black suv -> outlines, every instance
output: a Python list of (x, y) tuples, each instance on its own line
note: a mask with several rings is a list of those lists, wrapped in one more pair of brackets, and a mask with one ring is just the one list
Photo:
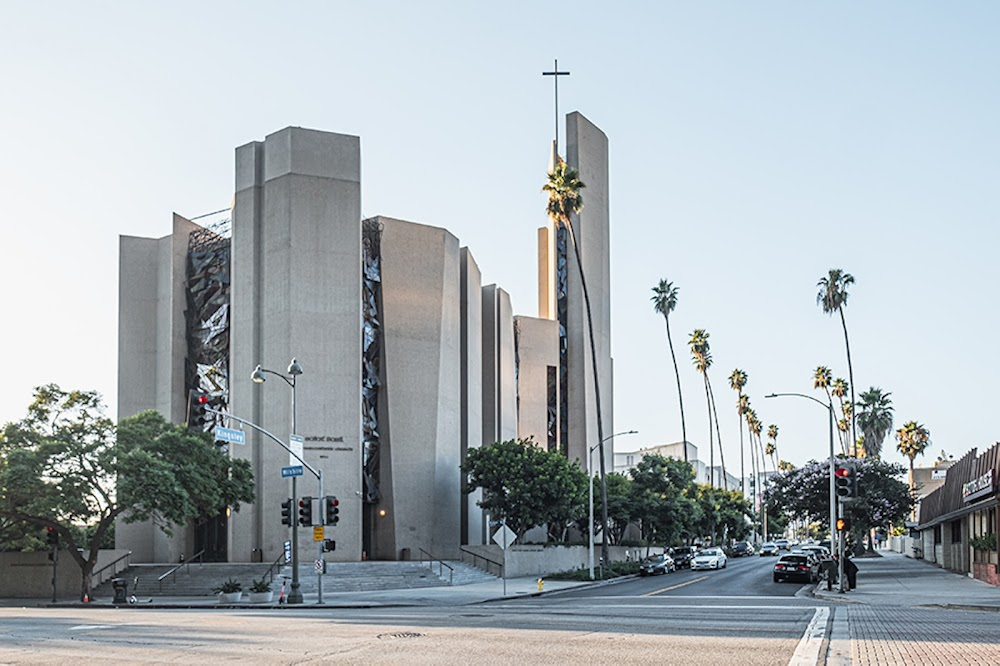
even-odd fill
[(736, 557), (751, 556), (755, 554), (755, 550), (749, 542), (743, 541), (734, 544), (731, 549), (731, 556)]
[(670, 554), (674, 561), (675, 565), (678, 569), (687, 567), (689, 568), (692, 560), (695, 556), (698, 549), (690, 546), (683, 546), (679, 547), (671, 548)]

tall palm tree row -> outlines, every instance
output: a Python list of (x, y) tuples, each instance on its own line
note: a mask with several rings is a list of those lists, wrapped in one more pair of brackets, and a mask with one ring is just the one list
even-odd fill
[(712, 431), (712, 405), (709, 392), (707, 370), (711, 366), (712, 361), (708, 339), (710, 335), (705, 329), (695, 329), (690, 336), (689, 343), (693, 362), (697, 371), (702, 374), (705, 391), (708, 414), (708, 426), (710, 457), (709, 476), (710, 486), (714, 488), (714, 443)]
[(743, 427), (743, 416), (745, 405), (749, 406), (749, 400), (742, 392), (748, 380), (747, 373), (738, 368), (733, 370), (729, 377), (730, 387), (738, 393), (737, 408), (740, 442), (740, 468), (741, 490), (746, 495), (745, 482), (744, 448)]
[[(855, 278), (841, 269), (830, 269), (827, 276), (822, 277), (818, 282), (817, 304), (822, 307), (823, 312), (831, 316), (836, 312), (840, 315), (844, 335), (849, 374), (851, 397), (850, 401), (851, 405), (855, 405), (853, 370), (849, 340), (844, 313), (844, 309), (849, 298), (848, 288), (854, 284)], [(853, 417), (850, 421), (850, 442), (857, 442), (857, 437)]]
[(678, 365), (672, 341), (669, 317), (676, 307), (678, 288), (665, 279), (661, 279), (657, 286), (653, 288), (654, 295), (651, 299), (654, 304), (654, 310), (663, 315), (665, 322), (669, 348), (673, 364), (678, 393), (682, 431), (682, 444), (684, 461), (689, 463), (688, 458), (686, 431), (686, 424)]
[[(578, 215), (583, 208), (583, 200), (580, 191), (586, 187), (576, 170), (571, 168), (558, 156), (542, 189), (548, 194), (547, 213), (554, 224), (567, 230), (574, 252), (584, 300), (590, 345), (595, 397), (597, 432), (600, 466), (602, 511), (602, 525), (608, 525), (606, 469), (601, 396), (595, 341), (593, 331), (590, 299), (579, 248), (572, 222), (572, 215)], [(609, 556), (608, 539), (602, 539), (602, 556), (604, 562), (610, 562)], [(589, 457), (590, 447), (589, 442), (585, 442), (585, 452)]]
[[(712, 412), (714, 418), (716, 430), (716, 439), (720, 455), (720, 462), (723, 485), (723, 490), (728, 491), (728, 476), (726, 471), (726, 467), (724, 455), (724, 451), (721, 440), (721, 433), (713, 390), (709, 381), (708, 388)], [(706, 372), (706, 382), (707, 380), (707, 374)]]
[(769, 454), (772, 458), (772, 467), (776, 473), (778, 469), (778, 456), (777, 441), (779, 429), (776, 424), (770, 424), (767, 431), (767, 435), (769, 439), (770, 450)]
[(898, 451), (909, 459), (910, 475), (910, 484), (911, 494), (914, 490), (914, 460), (917, 455), (923, 455), (925, 451), (931, 444), (929, 431), (925, 426), (914, 421), (909, 421), (896, 431), (897, 447)]
[(893, 408), (891, 398), (891, 393), (885, 392), (875, 386), (860, 394), (856, 419), (861, 430), (865, 456), (880, 458), (883, 441), (893, 426)]

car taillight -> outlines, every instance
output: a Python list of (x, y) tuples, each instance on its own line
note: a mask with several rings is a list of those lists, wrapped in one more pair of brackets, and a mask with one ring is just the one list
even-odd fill
[(798, 568), (800, 570), (808, 571), (809, 569), (809, 567), (805, 565), (799, 565)]

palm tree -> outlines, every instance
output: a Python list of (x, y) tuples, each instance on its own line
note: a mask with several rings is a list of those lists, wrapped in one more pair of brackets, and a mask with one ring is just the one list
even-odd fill
[[(589, 337), (594, 384), (600, 467), (602, 506), (602, 525), (608, 525), (606, 470), (602, 409), (595, 341), (593, 331), (590, 299), (578, 245), (572, 222), (572, 216), (579, 213), (583, 207), (583, 200), (580, 192), (585, 186), (576, 170), (569, 167), (562, 159), (557, 157), (556, 163), (553, 167), (542, 190), (548, 193), (547, 212), (553, 223), (566, 229), (574, 250), (585, 306)], [(602, 539), (602, 556), (605, 563), (610, 562), (608, 538)], [(589, 456), (590, 446), (588, 442), (584, 442), (586, 451)]]
[(914, 490), (914, 460), (917, 455), (922, 455), (931, 443), (929, 429), (913, 420), (906, 423), (896, 431), (897, 450), (909, 459), (910, 473), (910, 484), (911, 494)]
[(710, 334), (703, 329), (696, 329), (691, 335), (689, 342), (695, 369), (703, 375), (708, 413), (710, 460), (709, 470), (710, 474), (710, 486), (714, 488), (714, 447), (712, 431), (712, 409), (708, 386), (707, 371), (712, 362), (708, 340)]
[(748, 406), (749, 402), (742, 392), (747, 382), (748, 378), (747, 374), (742, 370), (737, 368), (733, 370), (729, 378), (730, 387), (738, 393), (737, 409), (740, 439), (741, 489), (745, 496), (744, 442), (743, 433), (743, 416), (745, 405)]
[[(841, 319), (844, 335), (849, 374), (851, 397), (850, 401), (852, 405), (855, 403), (853, 371), (849, 341), (843, 309), (848, 300), (848, 288), (854, 284), (854, 277), (840, 269), (830, 269), (827, 276), (821, 278), (817, 284), (819, 291), (817, 295), (817, 302), (828, 315), (832, 316), (834, 312), (838, 312)], [(853, 417), (850, 424), (851, 441), (856, 443), (857, 439)]]
[(723, 484), (723, 490), (728, 491), (728, 480), (724, 456), (724, 452), (721, 441), (721, 432), (716, 405), (714, 398), (714, 391), (707, 377), (706, 371), (706, 380), (708, 383), (708, 388), (711, 405), (712, 413), (714, 417), (716, 432), (716, 439), (720, 453), (720, 461)]
[(781, 471), (786, 472), (794, 470), (795, 466), (791, 462), (783, 460), (780, 460), (778, 464), (778, 469)]
[(779, 429), (776, 424), (770, 424), (767, 431), (767, 435), (769, 439), (769, 446), (770, 450), (768, 453), (772, 458), (772, 465), (774, 470), (777, 471), (778, 467), (777, 466), (778, 459), (777, 452), (777, 440)]
[[(827, 366), (819, 366), (814, 370), (813, 379), (813, 387), (823, 389), (828, 399), (828, 401), (832, 406), (832, 397), (830, 389), (833, 382), (832, 376), (832, 372)], [(847, 455), (848, 451), (846, 442), (843, 433), (843, 428), (838, 424), (840, 430), (839, 437), (843, 454)]]
[(684, 461), (688, 463), (688, 456), (686, 434), (686, 427), (679, 371), (671, 336), (669, 322), (669, 314), (676, 309), (678, 288), (665, 279), (661, 279), (658, 285), (653, 288), (654, 295), (651, 299), (654, 304), (654, 310), (663, 315), (665, 321), (669, 347), (673, 364), (678, 391), (680, 410)]
[(893, 409), (890, 397), (892, 393), (887, 393), (876, 387), (872, 387), (867, 391), (862, 393), (858, 404), (857, 423), (861, 429), (865, 452), (867, 456), (879, 458), (881, 453), (882, 444), (887, 434), (892, 430), (893, 422)]

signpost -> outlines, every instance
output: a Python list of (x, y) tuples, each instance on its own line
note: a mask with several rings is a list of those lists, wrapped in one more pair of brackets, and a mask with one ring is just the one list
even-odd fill
[(303, 465), (290, 465), (292, 466), (282, 467), (281, 472), (282, 479), (283, 478), (302, 476), (303, 474)]
[(325, 540), (324, 528), (321, 524), (320, 526), (313, 526), (313, 538), (314, 542), (321, 542)]
[(215, 426), (213, 433), (216, 441), (224, 442), (233, 444), (242, 445), (246, 445), (245, 431), (220, 426)]
[(286, 540), (283, 545), (284, 549), (285, 562), (286, 564), (291, 563), (292, 559), (291, 552), (291, 541)]
[(506, 551), (508, 546), (512, 544), (517, 535), (503, 521), (500, 528), (493, 536), (492, 540), (500, 546), (504, 552), (503, 567), (503, 595), (506, 596)]

